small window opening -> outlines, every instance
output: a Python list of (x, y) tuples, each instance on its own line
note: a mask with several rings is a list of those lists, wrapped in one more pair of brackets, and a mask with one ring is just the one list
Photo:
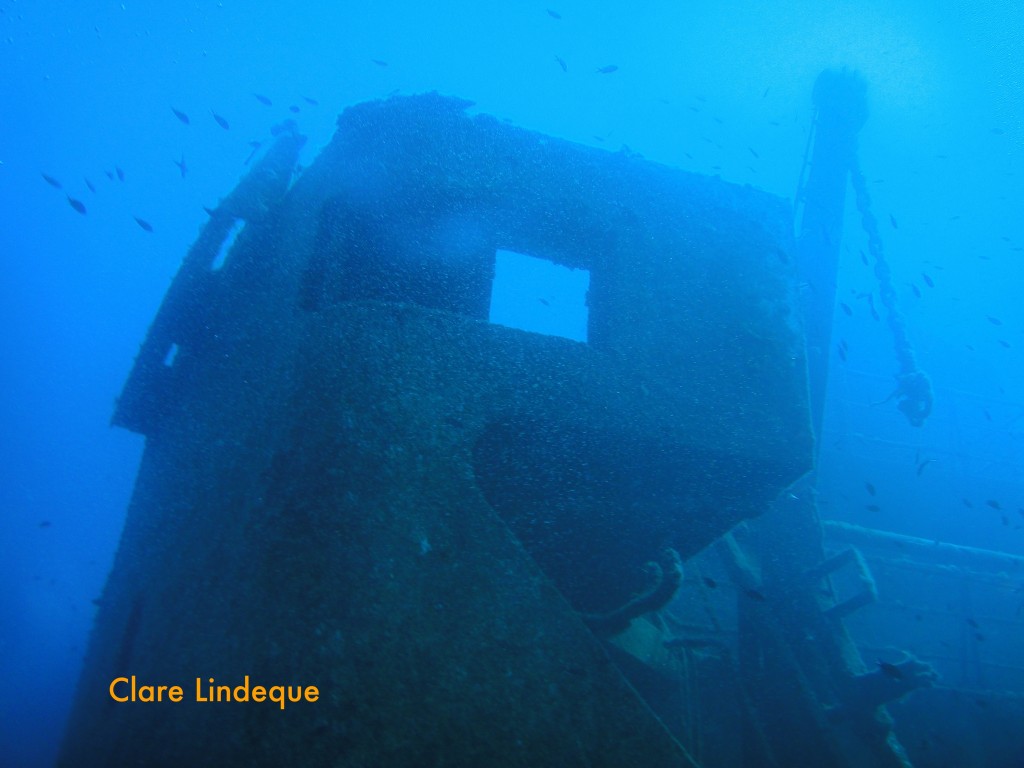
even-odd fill
[(218, 253), (211, 266), (211, 270), (214, 271), (221, 269), (226, 261), (227, 257), (239, 234), (245, 225), (245, 219), (236, 219), (227, 235), (222, 242)]
[(173, 343), (168, 350), (163, 361), (164, 366), (168, 367), (172, 366), (179, 350), (179, 346), (175, 343)]
[(590, 275), (588, 270), (567, 268), (545, 259), (505, 250), (497, 250), (494, 277), (492, 285), (489, 319), (492, 323), (528, 331), (586, 342), (588, 321), (587, 295)]

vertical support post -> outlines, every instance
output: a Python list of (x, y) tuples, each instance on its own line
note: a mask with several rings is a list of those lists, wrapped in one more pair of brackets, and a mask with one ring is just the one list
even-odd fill
[(797, 258), (801, 281), (806, 287), (800, 297), (805, 327), (812, 422), (815, 435), (820, 437), (827, 384), (840, 245), (846, 196), (847, 178), (856, 156), (857, 134), (867, 120), (866, 84), (859, 74), (845, 70), (826, 70), (818, 76), (813, 91), (815, 117), (809, 166), (805, 165), (806, 180), (797, 194), (798, 211), (802, 211), (798, 227)]

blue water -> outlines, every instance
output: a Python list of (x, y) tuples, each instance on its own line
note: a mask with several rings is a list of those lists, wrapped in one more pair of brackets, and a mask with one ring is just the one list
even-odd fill
[(861, 295), (878, 289), (857, 251), (867, 245), (851, 206), (836, 295), (853, 313), (836, 310), (834, 341), (846, 341), (846, 361), (836, 356), (823, 436), (820, 495), (824, 515), (919, 536), (1024, 554), (1024, 363), (1024, 270), (1024, 186), (1024, 15), (1012, 0), (965, 10), (953, 2), (783, 2), (693, 2), (424, 3), (98, 2), (0, 1), (0, 316), (0, 690), (0, 754), (7, 765), (48, 766), (56, 753), (98, 596), (112, 562), (143, 439), (107, 426), (115, 398), (174, 272), (211, 206), (235, 185), (255, 141), (268, 142), (272, 125), (291, 116), (308, 136), (307, 164), (329, 139), (336, 115), (347, 105), (389, 94), (435, 90), (475, 101), (476, 109), (544, 133), (611, 150), (627, 148), (655, 161), (793, 198), (812, 121), (811, 86), (824, 67), (858, 68), (869, 84), (870, 118), (861, 135), (860, 152), (911, 340), (936, 392), (936, 409), (924, 428), (915, 429), (889, 404), (871, 406), (892, 390), (893, 341)]

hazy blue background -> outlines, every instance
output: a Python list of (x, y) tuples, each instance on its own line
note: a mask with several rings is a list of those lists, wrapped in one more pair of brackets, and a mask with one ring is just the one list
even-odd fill
[[(810, 87), (823, 67), (857, 67), (869, 81), (871, 117), (862, 135), (861, 164), (869, 180), (912, 340), (937, 389), (936, 412), (923, 429), (911, 429), (892, 405), (869, 407), (892, 389), (892, 341), (858, 294), (878, 289), (857, 253), (867, 245), (854, 217), (849, 220), (838, 294), (854, 314), (836, 313), (836, 332), (849, 346), (848, 361), (836, 365), (823, 445), (821, 499), (826, 514), (919, 535), (1024, 553), (1024, 496), (1020, 476), (1024, 426), (1022, 309), (1024, 112), (1024, 15), (1012, 0), (966, 10), (949, 1), (819, 2), (480, 3), (398, 3), (130, 2), (0, 0), (0, 341), (0, 750), (5, 764), (46, 765), (54, 755), (99, 593), (113, 557), (142, 445), (141, 437), (107, 428), (112, 404), (175, 270), (211, 205), (233, 188), (254, 140), (266, 140), (271, 124), (293, 115), (308, 136), (307, 163), (329, 138), (338, 111), (361, 100), (434, 89), (476, 101), (478, 109), (545, 133), (617, 151), (623, 144), (653, 160), (793, 197), (812, 118)], [(83, 217), (40, 174), (52, 175), (89, 210)], [(879, 511), (866, 511), (865, 479), (877, 487)], [(171, 113), (172, 106), (191, 115), (186, 127)], [(190, 172), (183, 179), (173, 162), (183, 156)], [(230, 121), (227, 132), (214, 122), (211, 109)], [(131, 216), (152, 222), (154, 233), (143, 232)]]

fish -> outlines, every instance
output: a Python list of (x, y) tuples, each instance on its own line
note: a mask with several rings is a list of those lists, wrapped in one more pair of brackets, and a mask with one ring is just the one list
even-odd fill
[(289, 111), (295, 114), (299, 113), (301, 108), (296, 105), (292, 105), (290, 106), (289, 107)]
[(889, 216), (891, 224), (894, 229), (898, 229), (898, 224), (896, 219), (893, 214), (890, 213)]
[(762, 95), (762, 98), (768, 97), (767, 96), (770, 90), (770, 86), (769, 86), (767, 87), (766, 87)]
[(893, 679), (903, 679), (904, 677), (902, 670), (897, 666), (891, 663), (883, 661), (880, 658), (877, 662), (880, 671), (887, 676)]
[(868, 293), (867, 298), (872, 318), (877, 322), (880, 318), (879, 314), (874, 306), (873, 295)]
[(179, 168), (180, 172), (181, 178), (185, 178), (188, 169), (185, 160), (183, 153), (180, 161), (171, 161)]
[(876, 504), (869, 504), (871, 505), (866, 505), (865, 510), (872, 512), (881, 512), (881, 507)]
[(565, 61), (561, 58), (555, 54), (555, 59), (563, 71), (563, 72), (567, 72), (567, 65)]
[(109, 180), (113, 180), (114, 178), (114, 174), (110, 171), (104, 171), (104, 173)]
[(602, 74), (610, 74), (615, 72), (620, 68), (616, 65), (607, 65), (598, 68), (595, 72)]
[(561, 14), (551, 9), (547, 9), (546, 11), (549, 16), (550, 17), (556, 20), (561, 20), (562, 18)]
[(51, 526), (51, 522), (48, 520), (44, 520), (39, 523), (39, 527), (42, 528), (46, 528)]
[(212, 217), (217, 214), (216, 210), (210, 208), (205, 206), (203, 206), (203, 210), (208, 216)]
[(547, 300), (543, 298), (538, 298), (539, 302), (546, 307), (550, 307), (550, 302)]
[(760, 155), (753, 148), (749, 147), (748, 146), (748, 150), (755, 159), (759, 159)]
[(837, 354), (841, 361), (846, 362), (847, 358), (847, 351), (845, 347), (841, 344), (837, 346)]
[(702, 577), (702, 581), (705, 586), (710, 589), (714, 589), (717, 588), (717, 583), (714, 579), (704, 576), (706, 577)]
[(1007, 341), (1003, 339), (1000, 339), (996, 341), (1002, 346), (1007, 349), (1011, 348), (1011, 344)]
[(260, 103), (269, 107), (273, 105), (271, 99), (264, 95), (256, 93), (253, 93), (254, 98)]
[(62, 189), (62, 185), (60, 181), (55, 178), (44, 173), (41, 173), (43, 179), (49, 184), (54, 187), (58, 189)]
[(312, 106), (318, 106), (319, 102), (315, 99), (307, 96), (302, 96), (302, 99), (308, 104)]
[(867, 256), (863, 250), (864, 249), (860, 249), (859, 254), (863, 264), (867, 266), (869, 263)]
[(125, 180), (125, 174), (123, 170), (119, 166), (115, 166), (115, 170), (117, 177), (119, 181), (124, 182)]
[(80, 201), (67, 194), (67, 199), (69, 204), (74, 210), (83, 215), (85, 215), (87, 212), (85, 205)]
[(850, 306), (845, 303), (840, 302), (840, 306), (843, 312), (848, 316), (852, 316), (853, 312)]
[(380, 67), (387, 67), (389, 66), (388, 62), (382, 60), (376, 59), (371, 59), (371, 62)]
[(87, 178), (84, 178), (84, 181), (87, 187), (91, 192), (95, 193), (96, 189), (92, 182)]
[(757, 590), (753, 588), (743, 589), (743, 593), (750, 598), (757, 601), (762, 602), (767, 600), (764, 594)]
[(974, 506), (970, 499), (964, 498), (962, 498), (962, 502), (966, 508), (973, 508)]
[(871, 483), (865, 480), (864, 486), (868, 493), (872, 496), (876, 496), (876, 490), (875, 486)]
[(929, 459), (919, 462), (916, 468), (916, 474), (919, 478), (921, 476), (925, 468), (931, 463), (935, 461), (934, 459)]
[(221, 128), (228, 131), (230, 127), (228, 121), (223, 117), (219, 115), (211, 110), (211, 114), (217, 123)]
[(926, 285), (930, 288), (934, 288), (934, 282), (932, 278), (926, 273), (922, 272), (921, 274), (924, 281)]
[(189, 116), (185, 113), (173, 107), (170, 108), (172, 112), (183, 124), (188, 125), (190, 124), (190, 120)]
[(911, 283), (911, 288), (916, 298), (922, 298), (922, 291), (918, 288), (916, 284)]
[(991, 324), (998, 326), (1004, 325), (1000, 319), (990, 315), (987, 315), (986, 318)]
[(989, 499), (984, 503), (991, 508), (996, 510), (1000, 510), (1002, 509), (1001, 505), (999, 501), (994, 499)]
[(147, 221), (135, 216), (132, 216), (137, 223), (144, 231), (152, 233), (154, 230), (151, 224)]

